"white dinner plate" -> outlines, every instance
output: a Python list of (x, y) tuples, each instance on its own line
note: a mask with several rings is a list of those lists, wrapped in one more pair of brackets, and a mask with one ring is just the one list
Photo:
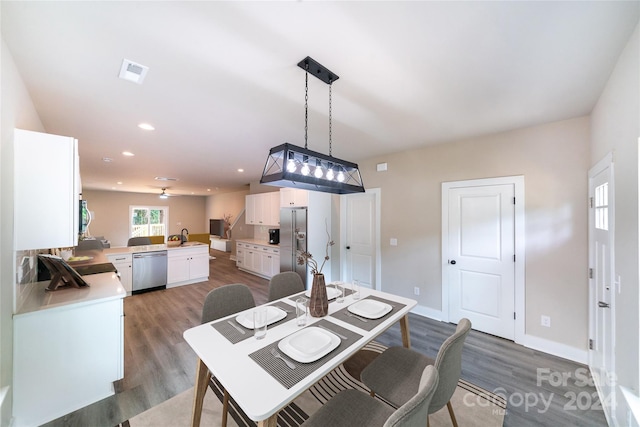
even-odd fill
[[(334, 287), (330, 285), (326, 285), (327, 296), (328, 300), (331, 300), (336, 298), (342, 293)], [(309, 290), (305, 291), (305, 297), (310, 297), (311, 295), (311, 290)]]
[[(267, 326), (283, 319), (288, 315), (285, 311), (277, 307), (273, 306), (267, 306)], [(236, 317), (236, 321), (241, 325), (249, 329), (254, 329), (253, 310), (249, 310), (242, 313)]]
[(340, 342), (340, 338), (331, 332), (318, 327), (308, 327), (297, 332), (282, 339), (278, 344), (278, 348), (287, 355), (293, 359), (301, 363), (311, 363), (321, 358), (339, 346)]
[(377, 319), (382, 317), (388, 313), (392, 310), (392, 306), (388, 304), (375, 300), (369, 299), (365, 299), (352, 304), (348, 307), (348, 311), (359, 316), (371, 319)]

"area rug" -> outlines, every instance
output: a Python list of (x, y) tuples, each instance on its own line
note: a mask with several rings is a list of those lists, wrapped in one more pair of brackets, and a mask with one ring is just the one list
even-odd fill
[[(368, 390), (359, 380), (361, 370), (381, 352), (386, 348), (382, 345), (372, 342), (346, 362), (331, 372), (281, 411), (278, 415), (278, 427), (298, 427), (305, 419), (341, 390), (356, 389), (368, 394)], [(458, 423), (461, 427), (468, 426), (498, 427), (503, 425), (506, 403), (503, 398), (461, 379), (451, 401)], [(190, 389), (138, 415), (122, 424), (121, 427), (143, 427), (190, 426), (194, 389)], [(221, 421), (222, 397), (222, 389), (218, 381), (212, 380), (205, 396), (202, 415), (201, 426), (219, 426)], [(231, 398), (227, 426), (232, 427), (255, 427), (256, 423), (248, 418)], [(429, 416), (430, 427), (451, 426), (451, 421), (446, 407)]]

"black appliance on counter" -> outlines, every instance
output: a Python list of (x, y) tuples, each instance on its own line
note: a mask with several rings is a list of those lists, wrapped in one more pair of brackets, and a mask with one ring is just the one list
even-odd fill
[(269, 244), (279, 244), (280, 242), (280, 230), (278, 229), (270, 229), (268, 230), (269, 234)]

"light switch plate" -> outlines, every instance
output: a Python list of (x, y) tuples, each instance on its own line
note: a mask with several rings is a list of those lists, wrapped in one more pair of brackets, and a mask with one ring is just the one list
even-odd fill
[(397, 246), (398, 243), (397, 238), (390, 238), (390, 245), (393, 246)]

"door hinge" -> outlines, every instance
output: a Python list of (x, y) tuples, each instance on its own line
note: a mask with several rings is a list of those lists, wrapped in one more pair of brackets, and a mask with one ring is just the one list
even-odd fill
[(593, 350), (594, 348), (594, 344), (593, 339), (589, 339), (589, 343), (588, 344), (589, 350)]
[(594, 199), (595, 198), (591, 197), (590, 196), (589, 201), (590, 208), (593, 208), (594, 206)]
[(516, 262), (516, 256), (514, 253), (513, 258), (513, 262)]
[(516, 312), (514, 312), (513, 315), (513, 319), (516, 320)]
[(513, 203), (515, 206), (516, 202), (516, 197), (513, 197)]
[(593, 279), (593, 268), (589, 268), (589, 279)]

